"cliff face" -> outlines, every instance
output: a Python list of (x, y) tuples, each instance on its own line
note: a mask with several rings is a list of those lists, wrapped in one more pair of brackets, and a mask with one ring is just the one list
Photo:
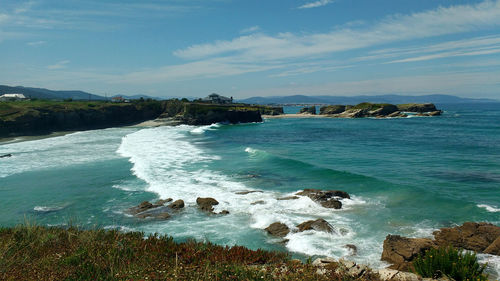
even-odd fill
[[(56, 131), (97, 129), (118, 126), (129, 125), (158, 117), (164, 110), (162, 103), (158, 102), (145, 102), (147, 103), (127, 104), (93, 103), (65, 103), (50, 103), (32, 106), (27, 103), (23, 104), (19, 107), (12, 106), (10, 111), (0, 110), (1, 114), (0, 119), (0, 137), (14, 136), (19, 135), (33, 135), (44, 134)], [(4, 104), (2, 109), (6, 109)]]
[(261, 114), (259, 108), (254, 106), (236, 105), (216, 105), (208, 104), (186, 103), (182, 114), (178, 118), (184, 123), (191, 125), (209, 125), (214, 123), (225, 122), (234, 124), (239, 123), (262, 122)]
[(435, 104), (404, 104), (400, 105), (365, 103), (361, 103), (355, 106), (347, 105), (333, 105), (320, 107), (320, 115), (327, 115), (331, 117), (350, 118), (377, 117), (375, 118), (394, 117), (408, 117), (404, 112), (415, 112), (420, 116), (436, 116), (441, 114), (441, 111), (436, 109)]

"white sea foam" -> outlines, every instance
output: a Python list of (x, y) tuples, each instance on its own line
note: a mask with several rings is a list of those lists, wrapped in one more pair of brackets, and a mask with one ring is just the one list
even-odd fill
[(0, 178), (28, 171), (32, 171), (57, 168), (103, 160), (112, 159), (119, 157), (114, 152), (120, 143), (121, 136), (136, 129), (124, 128), (114, 128), (110, 129), (79, 132), (62, 136), (29, 141), (4, 144), (0, 144), (0, 155), (11, 153), (14, 157), (4, 158), (0, 162)]
[(500, 256), (485, 254), (477, 254), (478, 260), (481, 264), (487, 264), (487, 268), (486, 270), (489, 275), (490, 273), (489, 279), (492, 280), (499, 280), (500, 276)]
[(67, 206), (36, 206), (32, 209), (35, 211), (45, 213), (49, 212), (53, 212), (61, 210), (65, 208)]
[(219, 125), (221, 124), (213, 124), (211, 125), (195, 127), (194, 129), (190, 130), (190, 133), (193, 134), (197, 135), (202, 134), (207, 131), (209, 130), (213, 130), (221, 126)]
[[(178, 219), (171, 220), (167, 223), (155, 222), (143, 227), (143, 231), (160, 231), (168, 228), (170, 236), (174, 228), (175, 235), (189, 236), (204, 240), (205, 235), (219, 238), (229, 243), (238, 243), (237, 236), (243, 237), (250, 229), (261, 230), (278, 221), (284, 223), (294, 230), (298, 224), (308, 220), (323, 218), (331, 223), (336, 229), (335, 234), (312, 231), (300, 233), (291, 233), (286, 237), (289, 241), (287, 246), (290, 251), (311, 255), (326, 255), (336, 257), (347, 256), (350, 252), (345, 244), (357, 244), (360, 254), (357, 258), (366, 263), (369, 260), (378, 261), (381, 250), (380, 240), (358, 241), (351, 225), (355, 223), (342, 214), (366, 203), (365, 199), (355, 196), (350, 199), (342, 199), (344, 208), (340, 210), (326, 209), (306, 196), (301, 196), (295, 200), (278, 200), (278, 198), (296, 194), (252, 189), (224, 174), (208, 169), (210, 163), (221, 159), (195, 144), (199, 139), (192, 135), (196, 127), (190, 126), (178, 126), (176, 127), (161, 127), (144, 129), (125, 136), (117, 152), (124, 157), (128, 157), (133, 166), (132, 172), (147, 183), (146, 190), (158, 194), (161, 199), (170, 198), (184, 200), (187, 207)], [(213, 197), (219, 201), (219, 205), (215, 206), (215, 213), (227, 209), (231, 214), (227, 216), (213, 216), (209, 218), (198, 214), (195, 207), (197, 197)], [(261, 191), (242, 195), (236, 193), (241, 190)], [(259, 152), (249, 147), (244, 150), (250, 153)], [(254, 204), (258, 200), (260, 204)]]
[(490, 205), (484, 204), (480, 204), (476, 205), (480, 208), (484, 208), (485, 209), (489, 212), (500, 212), (500, 208), (495, 207)]

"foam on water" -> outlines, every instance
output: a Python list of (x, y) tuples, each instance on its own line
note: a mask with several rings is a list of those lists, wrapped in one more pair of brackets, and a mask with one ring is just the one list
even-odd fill
[[(153, 232), (168, 228), (169, 235), (179, 236), (189, 236), (203, 239), (207, 234), (211, 237), (226, 238), (227, 243), (242, 244), (237, 235), (244, 235), (250, 229), (262, 230), (274, 222), (282, 222), (295, 231), (297, 225), (308, 220), (322, 218), (330, 222), (335, 228), (335, 234), (312, 231), (300, 233), (291, 233), (285, 238), (289, 240), (287, 247), (290, 251), (310, 255), (332, 256), (337, 258), (350, 255), (350, 251), (345, 244), (356, 244), (358, 248), (358, 256), (354, 258), (365, 263), (378, 264), (382, 246), (376, 238), (360, 241), (352, 225), (356, 223), (343, 215), (356, 207), (369, 204), (362, 198), (353, 195), (351, 199), (342, 199), (344, 207), (341, 211), (325, 208), (303, 195), (294, 200), (278, 200), (278, 198), (292, 196), (298, 191), (286, 193), (253, 189), (219, 172), (208, 169), (210, 163), (221, 159), (193, 143), (200, 143), (200, 139), (193, 139), (192, 134), (196, 127), (189, 126), (161, 127), (146, 129), (124, 136), (117, 152), (124, 157), (128, 157), (133, 165), (132, 172), (147, 183), (146, 190), (158, 194), (161, 199), (171, 198), (184, 200), (187, 207), (181, 217), (175, 218), (166, 224), (156, 222), (142, 228), (142, 230)], [(215, 206), (215, 213), (227, 209), (231, 215), (211, 217), (200, 216), (196, 209), (196, 197), (213, 197), (219, 201), (219, 205)], [(244, 150), (250, 154), (262, 152), (249, 147)], [(246, 194), (236, 194), (241, 191), (259, 191)]]
[(495, 207), (490, 205), (484, 204), (480, 204), (476, 205), (480, 208), (484, 208), (485, 209), (489, 212), (500, 212), (500, 208)]
[(36, 206), (32, 209), (35, 211), (45, 213), (49, 212), (53, 212), (61, 210), (65, 208), (67, 206)]
[(0, 146), (0, 155), (11, 153), (13, 157), (3, 158), (0, 162), (0, 178), (24, 172), (55, 168), (117, 158), (115, 151), (121, 137), (125, 134), (131, 131), (131, 129), (125, 128), (113, 128), (115, 129), (98, 130), (79, 132), (61, 136), (21, 142), (2, 144)]

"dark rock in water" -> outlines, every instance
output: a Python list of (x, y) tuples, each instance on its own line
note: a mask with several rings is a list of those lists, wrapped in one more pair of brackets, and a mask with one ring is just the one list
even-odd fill
[(213, 206), (219, 204), (219, 202), (213, 198), (197, 198), (196, 202), (201, 210), (204, 211), (212, 213), (214, 212), (214, 210)]
[[(461, 248), (478, 252), (485, 252), (500, 236), (500, 227), (492, 224), (483, 222), (479, 223), (471, 222), (467, 222), (460, 226), (449, 228), (443, 228), (433, 233), (437, 244), (441, 246), (451, 245), (458, 248)], [(491, 251), (496, 246), (493, 246), (488, 250)], [(500, 254), (498, 251), (496, 255)]]
[(130, 214), (135, 215), (139, 213), (143, 212), (152, 208), (154, 208), (155, 205), (147, 201), (143, 201), (143, 202), (138, 205), (138, 206), (130, 208), (128, 211)]
[(0, 158), (7, 158), (12, 157), (12, 154), (3, 154), (5, 155), (0, 155)]
[(351, 255), (357, 255), (357, 246), (353, 244), (345, 244), (347, 245), (343, 246), (351, 251)]
[(343, 191), (335, 190), (327, 190), (309, 189), (305, 189), (304, 191), (296, 193), (296, 195), (305, 196), (309, 197), (314, 201), (322, 205), (323, 207), (328, 208), (340, 209), (342, 206), (341, 202), (334, 198), (345, 198), (350, 199), (349, 194)]
[(430, 112), (437, 111), (437, 110), (434, 104), (430, 103), (420, 104), (412, 103), (410, 104), (401, 104), (397, 105), (397, 109), (400, 111), (411, 112), (419, 112), (421, 113), (426, 112)]
[(168, 206), (169, 207), (172, 209), (177, 210), (184, 208), (185, 205), (183, 200), (177, 200), (175, 201)]
[(322, 206), (326, 208), (340, 209), (342, 208), (342, 204), (339, 200), (333, 199), (329, 199), (320, 203), (321, 205)]
[(173, 199), (171, 198), (166, 198), (168, 199), (159, 200), (155, 202), (155, 206), (156, 205), (160, 206), (165, 204), (166, 203), (173, 201)]
[(278, 198), (276, 199), (282, 201), (287, 200), (295, 200), (300, 198), (297, 196), (287, 196), (289, 197), (284, 197)]
[(262, 191), (242, 191), (238, 192), (235, 192), (235, 194), (240, 195), (246, 195), (252, 193), (262, 193)]
[(384, 241), (383, 246), (383, 251), (382, 255), (381, 260), (386, 261), (392, 264), (391, 269), (402, 270), (404, 271), (410, 269), (413, 261), (420, 254), (424, 254), (426, 250), (436, 247), (436, 244), (431, 239), (425, 238), (410, 238), (402, 237), (398, 235), (388, 235)]
[(261, 200), (258, 201), (250, 203), (252, 204), (251, 205), (265, 204), (265, 201)]
[(302, 108), (299, 112), (299, 114), (309, 114), (316, 115), (316, 106), (312, 106), (310, 107), (306, 107)]
[(440, 111), (442, 110), (439, 110), (435, 111), (429, 112), (429, 116), (440, 116), (442, 112)]
[(258, 122), (262, 122), (261, 114), (258, 107), (254, 106), (234, 105), (219, 105), (213, 104), (191, 103), (185, 104), (183, 114), (177, 117), (185, 124), (194, 125), (208, 125), (223, 122), (234, 124), (241, 123)]
[(135, 216), (142, 219), (150, 218), (159, 219), (163, 220), (168, 219), (172, 216), (166, 211), (164, 210), (155, 210), (155, 212), (146, 211), (138, 214)]
[(228, 210), (224, 210), (222, 211), (218, 214), (225, 215), (226, 215), (230, 213)]
[(309, 230), (313, 230), (326, 232), (333, 233), (333, 228), (328, 222), (323, 219), (316, 219), (318, 220), (313, 220), (307, 221), (298, 225), (297, 226), (300, 232)]
[(265, 229), (269, 234), (274, 236), (283, 237), (287, 235), (290, 231), (290, 229), (285, 224), (278, 222), (274, 222), (276, 223), (273, 223), (266, 228)]
[(327, 105), (329, 106), (324, 106), (320, 108), (320, 115), (327, 115), (338, 114), (343, 112), (346, 110), (346, 106), (342, 105)]

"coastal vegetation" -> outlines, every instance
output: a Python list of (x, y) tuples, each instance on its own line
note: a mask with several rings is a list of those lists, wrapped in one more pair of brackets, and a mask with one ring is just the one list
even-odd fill
[(430, 249), (426, 251), (424, 255), (421, 255), (413, 262), (414, 272), (425, 278), (440, 278), (444, 276), (458, 281), (467, 280), (488, 280), (488, 276), (483, 273), (487, 265), (479, 265), (475, 252), (466, 252), (456, 249), (451, 246)]
[[(340, 270), (336, 270), (340, 266), (335, 263), (328, 264), (320, 273), (313, 264), (292, 260), (287, 253), (258, 250), (252, 250), (239, 246), (228, 247), (194, 241), (176, 242), (171, 237), (154, 235), (145, 236), (144, 233), (136, 232), (123, 233), (113, 230), (96, 229), (92, 230), (83, 230), (73, 226), (66, 228), (44, 227), (29, 223), (14, 227), (0, 229), (0, 280), (7, 280), (354, 280), (355, 278)], [(357, 280), (378, 280), (377, 274), (365, 274)]]

